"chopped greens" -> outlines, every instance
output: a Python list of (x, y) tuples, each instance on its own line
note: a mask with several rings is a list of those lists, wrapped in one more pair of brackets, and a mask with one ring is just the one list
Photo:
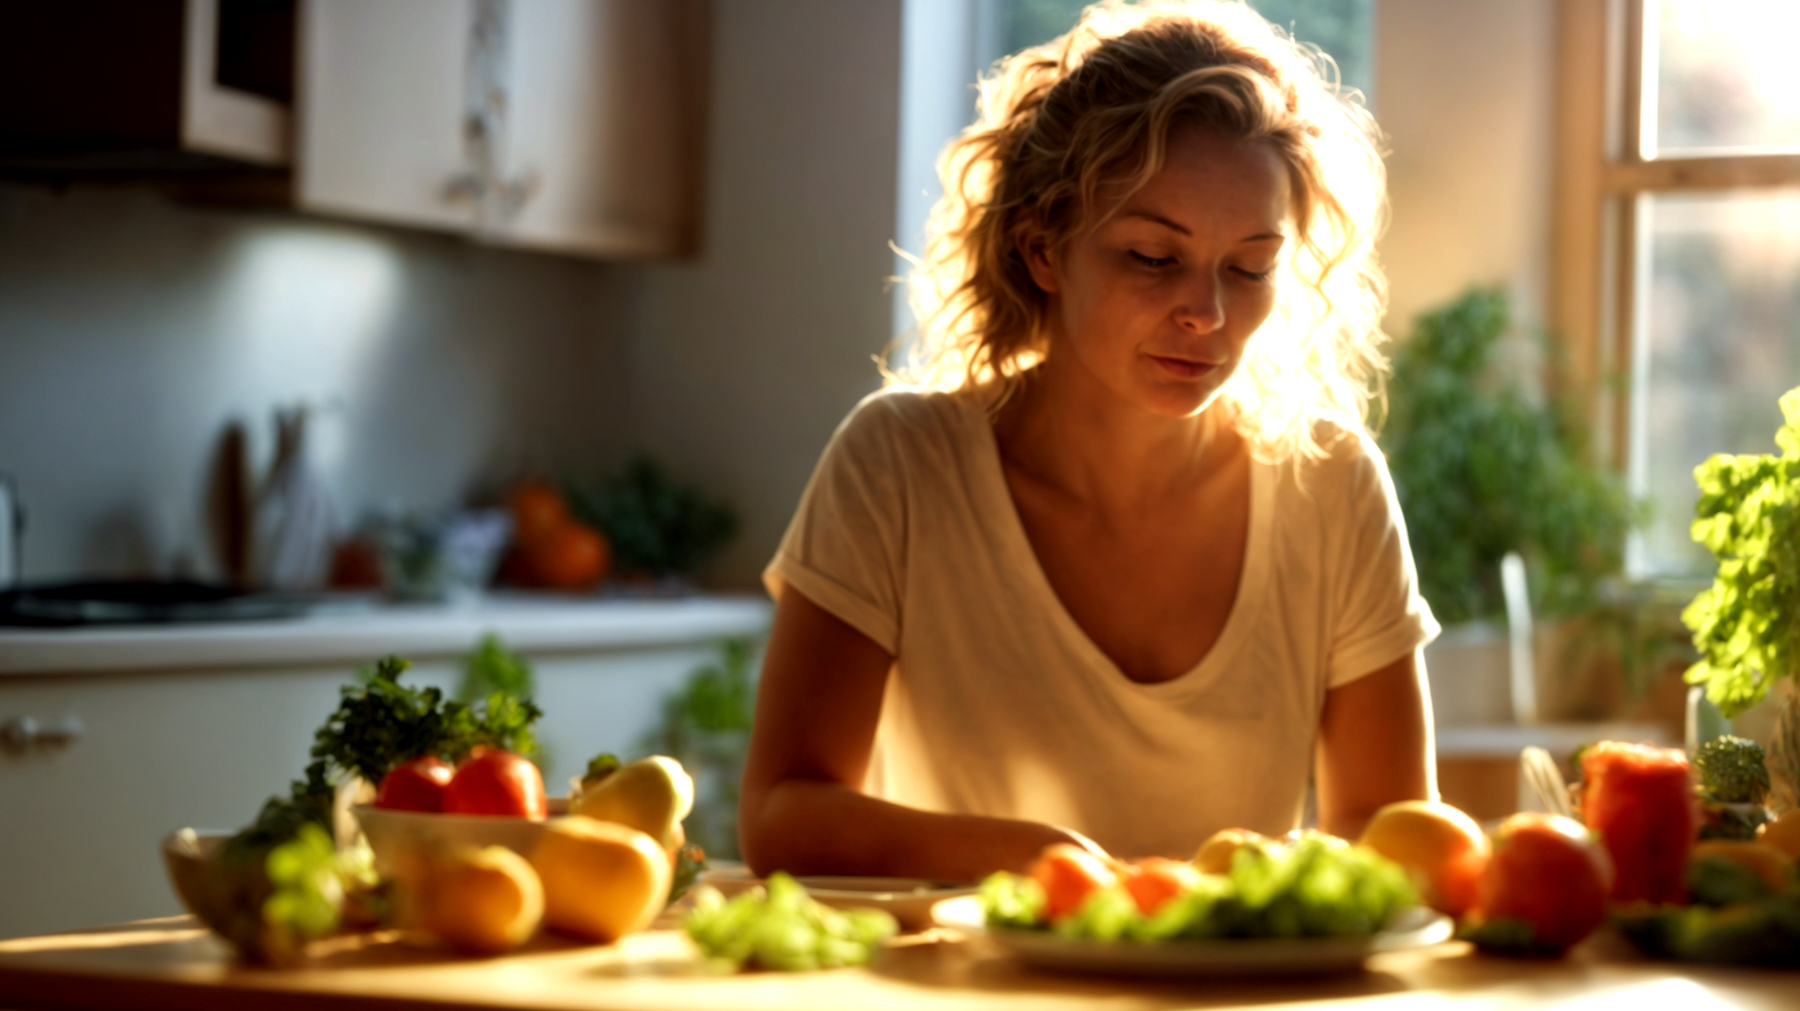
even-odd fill
[(1150, 916), (1143, 915), (1123, 887), (1096, 889), (1077, 910), (1049, 924), (1042, 919), (1043, 893), (1032, 879), (1002, 872), (989, 877), (980, 888), (988, 925), (1001, 928), (1051, 930), (1063, 937), (1102, 940), (1147, 941), (1214, 938), (1281, 938), (1371, 935), (1384, 928), (1398, 911), (1419, 901), (1401, 869), (1377, 854), (1324, 836), (1308, 835), (1287, 844), (1241, 846), (1227, 875), (1205, 875), (1196, 889), (1169, 901)]
[(263, 904), (263, 919), (270, 929), (280, 931), (299, 942), (329, 935), (340, 926), (346, 897), (352, 889), (371, 889), (377, 884), (372, 855), (366, 844), (339, 850), (330, 835), (319, 824), (304, 824), (294, 838), (271, 849), (264, 866), (274, 891)]
[(834, 910), (810, 898), (803, 887), (786, 874), (777, 872), (765, 883), (727, 900), (711, 886), (701, 886), (693, 892), (694, 907), (683, 920), (684, 929), (708, 959), (721, 967), (753, 966), (775, 971), (801, 971), (863, 964), (871, 960), (882, 942), (897, 933), (897, 923), (889, 913), (874, 909)]

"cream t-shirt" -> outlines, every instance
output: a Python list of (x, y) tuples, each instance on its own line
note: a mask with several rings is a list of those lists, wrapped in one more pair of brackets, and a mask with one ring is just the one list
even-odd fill
[(1119, 856), (1188, 856), (1214, 831), (1231, 826), (1281, 834), (1299, 825), (1325, 692), (1398, 660), (1436, 635), (1438, 627), (1419, 592), (1401, 517), (1383, 457), (1366, 436), (1335, 439), (1329, 458), (1281, 465), (1252, 462), (1249, 537), (1235, 602), (1218, 641), (1196, 667), (1170, 681), (1146, 685), (1129, 680), (1068, 615), (1038, 563), (1008, 490), (990, 420), (972, 395), (891, 388), (866, 398), (841, 425), (825, 451), (764, 580), (774, 596), (790, 585), (894, 655), (865, 790), (872, 795), (927, 810), (1031, 819), (1074, 828)]

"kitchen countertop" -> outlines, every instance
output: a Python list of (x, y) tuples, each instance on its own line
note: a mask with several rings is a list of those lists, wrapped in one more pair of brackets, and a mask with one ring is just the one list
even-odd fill
[(1562, 1007), (1736, 1009), (1791, 1008), (1800, 980), (1793, 972), (1724, 969), (1649, 962), (1637, 957), (1615, 936), (1602, 932), (1560, 960), (1511, 960), (1478, 956), (1461, 942), (1375, 956), (1362, 973), (1316, 979), (1154, 981), (1048, 974), (1023, 967), (984, 941), (941, 930), (900, 938), (869, 967), (797, 974), (763, 973), (720, 976), (697, 975), (686, 938), (672, 930), (653, 930), (610, 946), (583, 946), (542, 936), (518, 953), (495, 959), (459, 959), (436, 950), (352, 938), (302, 969), (279, 971), (235, 966), (223, 946), (186, 916), (67, 934), (0, 941), (0, 1005), (57, 1008), (312, 1009), (611, 1009), (637, 1011), (750, 1009), (883, 1011), (906, 1008), (1052, 1011), (1103, 1006), (1110, 1011), (1149, 1011), (1201, 1007), (1410, 1009), (1423, 1007), (1510, 1008)]
[(365, 660), (381, 653), (402, 653), (417, 658), (461, 655), (482, 633), (499, 633), (511, 649), (528, 652), (628, 649), (701, 642), (765, 632), (773, 606), (761, 595), (698, 595), (675, 598), (621, 598), (496, 594), (460, 604), (394, 604), (280, 620), (50, 629), (0, 629), (0, 677), (162, 669), (261, 666)]

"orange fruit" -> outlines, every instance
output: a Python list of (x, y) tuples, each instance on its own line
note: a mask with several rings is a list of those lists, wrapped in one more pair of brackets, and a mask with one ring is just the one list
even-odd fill
[(1773, 847), (1784, 853), (1791, 860), (1800, 860), (1800, 808), (1788, 810), (1774, 820), (1757, 827), (1756, 841)]
[(1406, 868), (1425, 902), (1434, 908), (1453, 917), (1462, 917), (1476, 904), (1478, 884), (1490, 853), (1490, 842), (1473, 819), (1452, 805), (1425, 801), (1407, 801), (1388, 805), (1377, 811), (1358, 843)]
[(591, 588), (605, 575), (610, 563), (610, 546), (601, 534), (589, 527), (572, 522), (567, 522), (525, 545), (527, 563), (538, 583), (548, 588), (573, 591)]
[(1248, 844), (1272, 842), (1268, 837), (1248, 829), (1228, 828), (1217, 832), (1206, 840), (1198, 850), (1192, 862), (1202, 873), (1220, 875), (1229, 874), (1233, 857), (1238, 848)]
[(513, 534), (515, 541), (522, 545), (529, 545), (570, 522), (570, 515), (562, 496), (548, 483), (534, 480), (517, 484), (508, 495), (507, 504), (513, 523)]
[(530, 860), (543, 882), (545, 895), (545, 920), (551, 927), (605, 944), (644, 928), (657, 916), (667, 902), (672, 876), (670, 856), (651, 836), (631, 828), (577, 814), (550, 821)]
[(1101, 857), (1073, 843), (1055, 843), (1045, 848), (1027, 873), (1038, 882), (1046, 897), (1044, 916), (1053, 920), (1076, 910), (1094, 890), (1119, 884), (1118, 876)]
[(1195, 889), (1200, 884), (1201, 872), (1188, 862), (1150, 856), (1130, 866), (1123, 876), (1123, 885), (1143, 915), (1152, 915), (1168, 902)]
[(538, 875), (524, 857), (499, 845), (477, 849), (463, 849), (437, 859), (430, 871), (424, 900), (425, 926), (446, 943), (459, 950), (482, 954), (497, 954), (519, 946), (531, 937), (542, 919), (545, 909), (544, 891)]

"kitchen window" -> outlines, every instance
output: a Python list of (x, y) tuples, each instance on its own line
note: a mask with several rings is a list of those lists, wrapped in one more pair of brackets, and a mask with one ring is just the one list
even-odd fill
[(1790, 0), (1559, 0), (1558, 166), (1551, 316), (1566, 346), (1565, 389), (1588, 404), (1605, 450), (1653, 512), (1627, 550), (1627, 569), (1633, 577), (1704, 577), (1712, 558), (1688, 536), (1696, 496), (1692, 469), (1714, 452), (1770, 452), (1780, 393), (1800, 383), (1800, 64), (1788, 50), (1800, 23), (1800, 4)]

